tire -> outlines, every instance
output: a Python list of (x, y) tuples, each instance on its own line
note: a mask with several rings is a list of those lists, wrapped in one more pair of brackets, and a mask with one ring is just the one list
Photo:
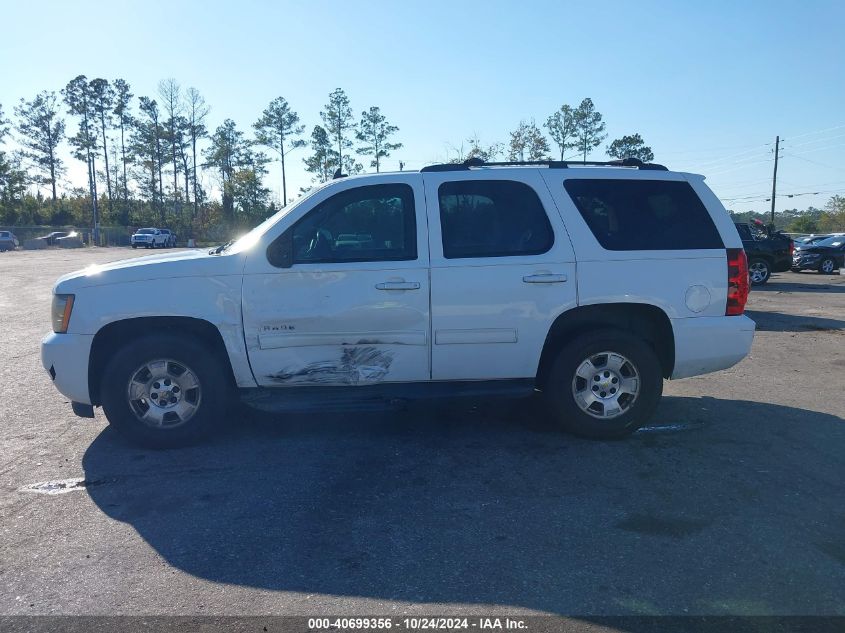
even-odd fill
[(132, 249), (137, 249), (137, 245), (135, 244), (133, 244), (131, 245)]
[(833, 274), (834, 271), (838, 269), (835, 260), (830, 257), (826, 257), (820, 262), (818, 272), (822, 274)]
[[(553, 416), (563, 429), (575, 435), (593, 439), (618, 439), (629, 436), (649, 420), (661, 398), (663, 383), (661, 366), (655, 352), (647, 342), (621, 330), (603, 329), (581, 335), (562, 347), (554, 361), (543, 390)], [(611, 391), (615, 385), (622, 385), (636, 376), (636, 392), (612, 396)], [(590, 391), (595, 391), (594, 402), (589, 406), (591, 413), (585, 407), (586, 401), (593, 396), (585, 385), (590, 385)], [(595, 381), (595, 374), (600, 376), (600, 382)], [(597, 391), (592, 387), (597, 387), (608, 391)], [(600, 394), (606, 394), (608, 399), (604, 399)], [(620, 358), (627, 362), (619, 364)], [(592, 359), (592, 365), (586, 365)]]
[(103, 409), (109, 422), (115, 429), (135, 443), (154, 448), (171, 448), (193, 444), (209, 436), (221, 424), (231, 391), (225, 370), (220, 360), (198, 341), (185, 337), (165, 334), (143, 337), (127, 344), (116, 352), (104, 370), (100, 391)]
[(768, 281), (771, 275), (771, 266), (767, 260), (760, 258), (755, 258), (750, 260), (748, 265), (749, 273), (749, 277), (752, 285), (763, 285)]

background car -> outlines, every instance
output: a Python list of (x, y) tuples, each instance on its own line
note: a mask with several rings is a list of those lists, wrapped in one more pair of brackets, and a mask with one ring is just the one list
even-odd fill
[(167, 238), (165, 245), (167, 247), (175, 247), (177, 238), (176, 234), (172, 232), (168, 229), (159, 229), (161, 234), (165, 235)]
[(17, 238), (14, 234), (9, 231), (0, 231), (0, 251), (15, 250), (19, 246), (19, 242)]
[(147, 248), (164, 248), (168, 245), (169, 236), (165, 234), (158, 228), (150, 227), (148, 228), (142, 228), (138, 230), (131, 236), (130, 241), (132, 248), (144, 247)]
[(736, 227), (743, 244), (748, 260), (749, 275), (752, 285), (761, 285), (766, 283), (773, 272), (785, 272), (791, 268), (794, 243), (792, 239), (778, 231), (770, 231), (761, 223), (755, 224), (735, 223)]
[(44, 240), (48, 246), (52, 246), (56, 244), (56, 240), (60, 238), (66, 237), (71, 233), (68, 231), (55, 231), (39, 238), (38, 239)]
[(845, 267), (845, 235), (833, 235), (797, 250), (793, 257), (792, 271), (797, 272), (804, 270), (814, 270), (824, 274), (833, 274), (837, 269)]

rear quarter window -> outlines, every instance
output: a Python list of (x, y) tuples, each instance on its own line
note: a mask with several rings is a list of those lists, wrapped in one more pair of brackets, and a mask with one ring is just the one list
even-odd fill
[(601, 246), (607, 250), (622, 251), (647, 250), (724, 249), (724, 243), (707, 210), (689, 183), (679, 181), (596, 179), (566, 179), (564, 188)]

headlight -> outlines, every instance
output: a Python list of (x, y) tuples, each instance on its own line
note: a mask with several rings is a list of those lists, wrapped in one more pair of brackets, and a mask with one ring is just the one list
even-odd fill
[(54, 294), (52, 302), (52, 325), (54, 333), (66, 333), (68, 328), (69, 323), (74, 302), (74, 295), (70, 294)]

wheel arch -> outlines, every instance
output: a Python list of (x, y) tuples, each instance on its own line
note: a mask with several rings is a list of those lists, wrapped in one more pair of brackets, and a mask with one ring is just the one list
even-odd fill
[(113, 353), (124, 343), (135, 338), (157, 332), (187, 336), (201, 341), (221, 361), (230, 384), (234, 387), (236, 383), (229, 356), (222, 336), (218, 328), (209, 321), (193, 317), (175, 316), (162, 316), (160, 317), (141, 317), (118, 320), (110, 323), (101, 328), (94, 337), (89, 357), (88, 376), (89, 391), (92, 404), (102, 405), (100, 386), (103, 373)]
[(537, 386), (541, 388), (545, 383), (556, 355), (560, 348), (574, 336), (598, 329), (612, 328), (633, 333), (643, 338), (654, 350), (659, 360), (664, 378), (669, 378), (673, 372), (675, 361), (675, 340), (671, 322), (665, 311), (655, 305), (640, 303), (613, 303), (581, 306), (562, 313), (554, 321), (547, 334), (537, 371)]

